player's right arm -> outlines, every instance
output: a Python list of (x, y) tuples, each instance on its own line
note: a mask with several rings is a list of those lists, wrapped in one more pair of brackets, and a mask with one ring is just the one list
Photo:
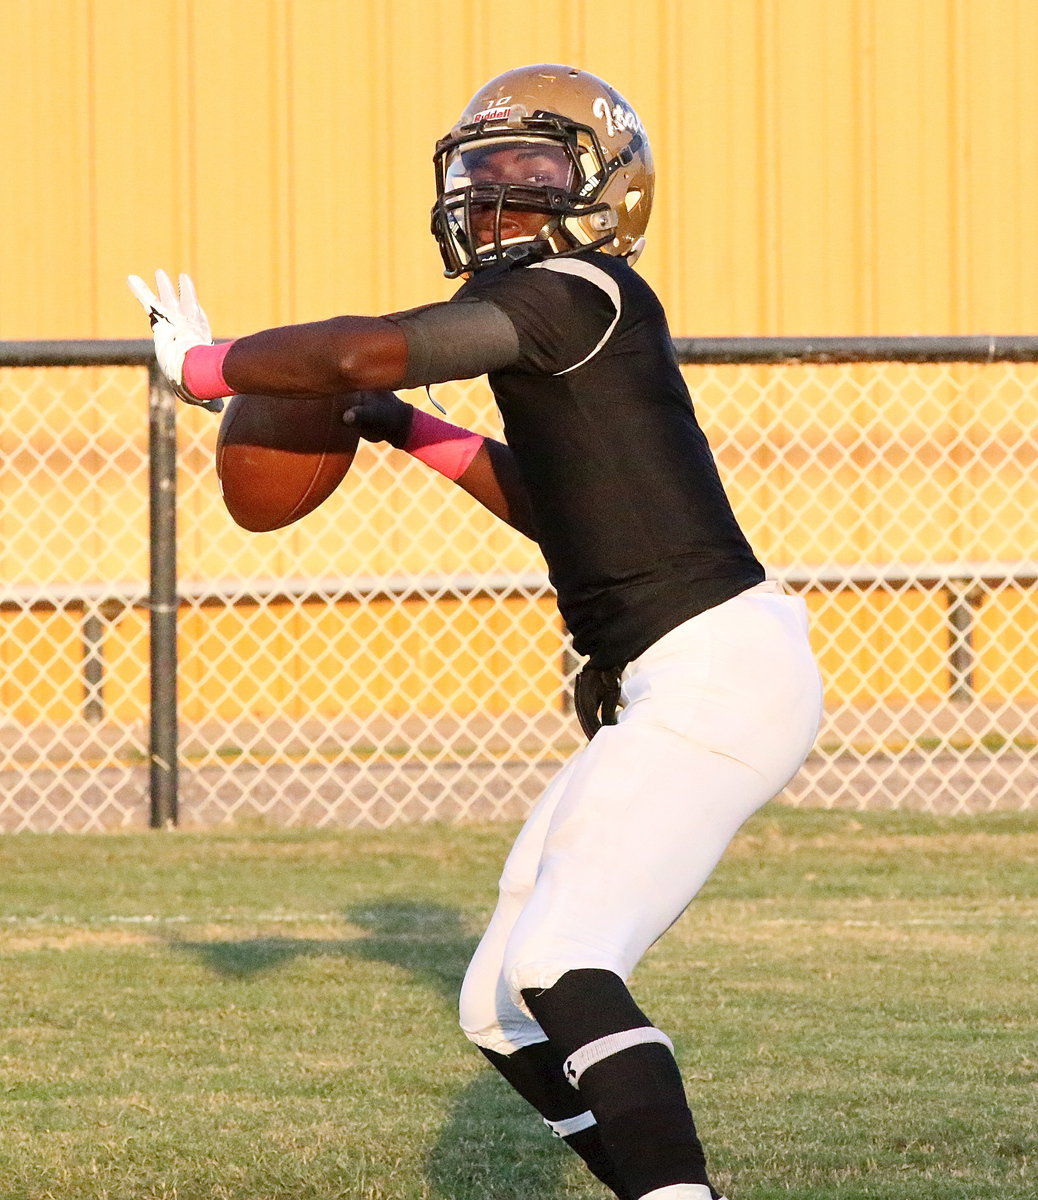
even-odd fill
[[(181, 276), (179, 297), (164, 272), (157, 273), (158, 296), (139, 277), (130, 277), (131, 289), (150, 315), (159, 364), (177, 393), (190, 402), (217, 407), (222, 397), (238, 393), (293, 396), (356, 394), (473, 378), (510, 367), (528, 367), (548, 373), (562, 373), (586, 359), (614, 326), (614, 300), (606, 304), (593, 286), (551, 272), (530, 270), (511, 274), (496, 302), (478, 294), (382, 317), (343, 316), (320, 322), (275, 328), (215, 346), (189, 277)], [(509, 447), (416, 413), (410, 431), (418, 444), (403, 447), (454, 481), (495, 514), (529, 536), (536, 538), (529, 500)], [(567, 311), (581, 316), (567, 336), (559, 337), (558, 315)], [(571, 296), (572, 287), (586, 293)]]
[(480, 299), (431, 305), (388, 317), (341, 316), (323, 321), (273, 328), (217, 345), (213, 343), (208, 323), (189, 277), (181, 274), (178, 295), (166, 273), (156, 274), (157, 295), (138, 276), (130, 276), (130, 288), (150, 316), (158, 364), (176, 392), (187, 401), (206, 405), (234, 393), (307, 397), (417, 386), (476, 377), (518, 361), (519, 337), (510, 319), (494, 304)]
[(324, 321), (270, 329), (218, 345), (214, 343), (190, 278), (181, 274), (179, 295), (165, 272), (156, 274), (157, 295), (137, 276), (130, 276), (130, 288), (150, 316), (159, 364), (175, 391), (185, 400), (219, 411), (223, 397), (235, 394), (296, 396), (355, 395), (358, 401), (349, 417), (364, 437), (400, 446), (458, 484), (487, 509), (529, 537), (536, 539), (529, 500), (509, 447), (441, 421), (400, 401), (389, 389), (473, 378), (512, 363), (519, 358), (519, 339), (511, 320), (494, 304), (480, 300), (435, 304), (386, 317), (343, 316)]

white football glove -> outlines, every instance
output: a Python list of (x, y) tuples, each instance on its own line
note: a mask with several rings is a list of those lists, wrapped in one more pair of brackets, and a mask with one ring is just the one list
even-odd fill
[(223, 399), (200, 400), (187, 390), (183, 381), (183, 366), (186, 353), (195, 346), (213, 344), (208, 319), (199, 304), (193, 283), (187, 273), (179, 276), (179, 298), (166, 271), (158, 270), (156, 274), (157, 296), (153, 294), (141, 277), (134, 275), (127, 277), (130, 289), (149, 315), (155, 344), (155, 354), (159, 366), (172, 388), (180, 398), (187, 402), (217, 413), (223, 411)]

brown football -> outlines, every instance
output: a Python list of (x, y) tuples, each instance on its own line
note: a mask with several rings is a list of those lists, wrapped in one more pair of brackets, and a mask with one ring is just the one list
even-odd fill
[(341, 422), (346, 403), (342, 397), (294, 398), (237, 395), (231, 398), (223, 415), (216, 447), (216, 468), (225, 505), (236, 524), (252, 532), (264, 532), (284, 527), (313, 511), (337, 488), (352, 464), (358, 441), (358, 433)]

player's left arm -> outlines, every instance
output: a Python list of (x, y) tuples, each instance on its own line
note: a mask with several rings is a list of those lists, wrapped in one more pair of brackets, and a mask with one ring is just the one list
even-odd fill
[(355, 395), (344, 416), (345, 423), (356, 428), (369, 441), (384, 441), (408, 453), (451, 480), (497, 517), (528, 537), (537, 540), (530, 502), (513, 453), (506, 445), (444, 421), (401, 400), (389, 390)]

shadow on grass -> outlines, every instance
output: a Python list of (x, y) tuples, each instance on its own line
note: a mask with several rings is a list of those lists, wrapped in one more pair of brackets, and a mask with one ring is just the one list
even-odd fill
[(551, 1200), (564, 1193), (563, 1182), (571, 1153), (547, 1133), (539, 1117), (489, 1068), (461, 1091), (426, 1160), (426, 1176), (436, 1197), (446, 1200)]
[(219, 976), (244, 980), (282, 967), (301, 957), (339, 957), (391, 964), (409, 971), (417, 984), (427, 987), (453, 1004), (476, 941), (464, 927), (458, 911), (441, 905), (391, 900), (377, 905), (356, 906), (344, 913), (344, 920), (369, 932), (367, 936), (345, 939), (294, 938), (282, 936), (236, 940), (195, 941), (172, 939), (169, 943), (172, 948), (192, 955)]
[[(224, 941), (171, 940), (170, 947), (194, 956), (217, 975), (242, 980), (278, 969), (301, 957), (335, 956), (390, 964), (409, 972), (415, 984), (444, 1000), (444, 1021), (456, 1022), (456, 1001), (464, 973), (476, 943), (457, 910), (442, 905), (401, 901), (389, 901), (347, 909), (343, 918), (368, 932), (363, 937), (334, 940), (280, 937)], [(568, 1155), (545, 1131), (537, 1115), (488, 1067), (455, 1097), (451, 1110), (426, 1161), (426, 1176), (434, 1195), (443, 1200), (548, 1200), (561, 1192), (561, 1179)]]

